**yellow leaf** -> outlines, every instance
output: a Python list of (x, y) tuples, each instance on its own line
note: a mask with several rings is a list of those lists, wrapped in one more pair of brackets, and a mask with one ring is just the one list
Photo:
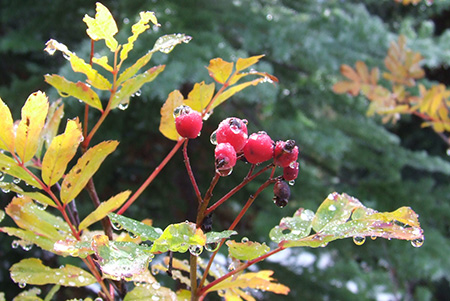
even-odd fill
[(63, 175), (67, 167), (67, 165), (76, 153), (77, 149), (83, 138), (82, 134), (81, 125), (78, 119), (73, 120), (68, 120), (64, 134), (59, 135), (54, 138), (45, 154), (42, 163), (42, 178), (45, 183), (50, 186), (54, 185)]
[(254, 56), (247, 58), (239, 58), (236, 63), (236, 71), (238, 72), (243, 70), (255, 64), (259, 61), (259, 59), (263, 57), (265, 55), (257, 55), (259, 56)]
[(230, 76), (233, 70), (233, 66), (234, 64), (230, 62), (227, 62), (220, 58), (216, 58), (209, 61), (211, 62), (207, 68), (209, 72), (209, 74), (213, 79), (219, 83), (224, 84), (226, 81)]
[(128, 198), (131, 193), (132, 192), (128, 190), (120, 193), (112, 197), (105, 202), (103, 202), (92, 212), (81, 222), (78, 228), (80, 230), (85, 229), (94, 223), (102, 219), (108, 215), (111, 212), (119, 208)]
[(215, 83), (208, 84), (202, 83), (195, 83), (193, 88), (189, 94), (187, 99), (184, 102), (184, 104), (189, 106), (194, 110), (202, 113), (203, 109), (205, 109), (211, 100), (215, 90)]
[(105, 6), (98, 2), (96, 4), (96, 12), (95, 19), (87, 15), (82, 19), (88, 25), (87, 33), (92, 40), (97, 41), (103, 39), (108, 47), (113, 52), (117, 49), (118, 43), (113, 36), (118, 32), (118, 29), (115, 21), (109, 10)]
[(64, 179), (61, 186), (61, 201), (66, 204), (73, 200), (81, 191), (86, 185), (89, 180), (95, 173), (98, 169), (105, 158), (116, 149), (118, 142), (116, 141), (104, 141), (89, 149), (86, 152), (78, 161), (76, 165), (71, 169)]
[(41, 157), (41, 153), (44, 143), (45, 143), (47, 149), (53, 139), (57, 134), (59, 128), (60, 122), (64, 114), (64, 104), (62, 103), (62, 99), (58, 99), (58, 100), (50, 104), (47, 116), (47, 120), (43, 130), (42, 131), (38, 149), (36, 153), (36, 157)]
[(161, 119), (159, 129), (162, 134), (166, 137), (172, 140), (178, 140), (179, 136), (178, 132), (176, 131), (175, 124), (175, 120), (173, 115), (174, 109), (183, 104), (183, 96), (178, 90), (174, 90), (174, 91), (170, 93), (167, 99), (161, 109)]
[(124, 45), (121, 51), (120, 56), (121, 61), (123, 61), (127, 59), (129, 51), (133, 50), (134, 43), (140, 34), (142, 33), (150, 27), (148, 24), (151, 20), (151, 22), (156, 25), (159, 25), (156, 18), (155, 14), (152, 12), (146, 11), (148, 12), (141, 12), (140, 15), (140, 19), (137, 23), (132, 26), (132, 31), (133, 35), (128, 38), (128, 43)]
[(219, 95), (211, 106), (211, 110), (213, 109), (238, 92), (252, 85), (255, 86), (262, 82), (266, 82), (266, 78), (258, 78), (229, 88)]
[(92, 58), (92, 62), (102, 67), (106, 70), (110, 72), (113, 72), (113, 68), (108, 63), (108, 58), (107, 56), (103, 56), (99, 58), (94, 57)]
[(48, 100), (45, 94), (39, 91), (30, 95), (22, 109), (22, 119), (18, 126), (16, 134), (16, 142), (15, 144), (16, 152), (21, 159), (23, 163), (28, 162), (35, 154), (37, 150), (41, 132), (44, 126), (49, 106)]
[(13, 121), (11, 113), (7, 105), (3, 102), (1, 98), (0, 99), (0, 148), (8, 151), (12, 153), (14, 150), (14, 140)]
[(86, 75), (89, 83), (94, 87), (101, 90), (107, 90), (111, 89), (112, 84), (103, 76), (99, 74), (97, 70), (93, 69), (91, 65), (86, 63), (84, 60), (78, 57), (74, 54), (70, 53), (69, 58), (73, 71), (82, 73)]

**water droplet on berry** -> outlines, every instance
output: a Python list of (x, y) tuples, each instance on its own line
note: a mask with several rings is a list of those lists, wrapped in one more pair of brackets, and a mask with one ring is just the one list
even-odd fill
[(353, 241), (356, 245), (360, 245), (364, 244), (365, 240), (365, 237), (363, 236), (355, 236), (353, 237)]
[(129, 104), (130, 103), (121, 103), (118, 105), (118, 109), (122, 110), (126, 110), (128, 108)]
[(175, 108), (173, 114), (174, 118), (176, 118), (181, 115), (184, 114), (186, 114), (191, 111), (191, 109), (190, 107), (185, 105), (182, 105)]
[(212, 242), (214, 243), (210, 243), (205, 245), (205, 249), (210, 252), (214, 252), (218, 249), (220, 244), (217, 242)]
[(189, 247), (189, 251), (192, 255), (197, 256), (199, 256), (203, 251), (203, 246), (197, 245), (192, 245), (190, 246)]
[(215, 131), (211, 134), (210, 139), (211, 144), (215, 145), (219, 144), (217, 142), (217, 135), (216, 131)]
[(424, 237), (420, 237), (420, 238), (415, 239), (411, 241), (412, 246), (417, 248), (422, 246), (424, 242)]

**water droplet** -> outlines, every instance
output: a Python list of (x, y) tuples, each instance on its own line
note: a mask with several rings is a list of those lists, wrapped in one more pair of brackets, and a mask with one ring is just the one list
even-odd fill
[(371, 238), (373, 240), (375, 240), (377, 237), (378, 236), (372, 235)]
[(216, 169), (216, 173), (217, 173), (221, 176), (223, 177), (228, 176), (232, 173), (233, 169), (234, 168), (231, 168), (227, 169)]
[(122, 110), (126, 110), (128, 108), (129, 104), (128, 102), (126, 103), (121, 103), (118, 105), (118, 109)]
[(142, 92), (140, 89), (135, 92), (135, 96), (139, 96), (137, 97), (141, 96)]
[(113, 229), (118, 231), (122, 230), (122, 225), (119, 223), (115, 222), (111, 222), (112, 226)]
[(27, 284), (24, 282), (20, 282), (19, 281), (18, 286), (23, 289), (24, 288), (25, 288)]
[(268, 21), (272, 21), (273, 19), (273, 15), (269, 14), (268, 15), (267, 13), (266, 18)]
[(295, 185), (295, 180), (292, 180), (288, 181), (288, 184), (291, 186)]
[(183, 115), (188, 113), (192, 110), (189, 106), (185, 105), (182, 105), (175, 108), (173, 114), (174, 118), (176, 118), (181, 115), (183, 114)]
[(9, 189), (5, 188), (1, 188), (2, 192), (4, 193), (8, 193), (11, 191)]
[(130, 238), (135, 239), (139, 237), (140, 236), (132, 232), (128, 232), (128, 236), (129, 234)]
[(152, 288), (156, 290), (157, 290), (161, 287), (160, 283), (156, 282), (152, 283)]
[(335, 205), (333, 205), (333, 204), (329, 206), (328, 209), (330, 211), (336, 211), (336, 209), (337, 209)]
[(24, 244), (23, 246), (22, 244), (22, 249), (25, 251), (30, 251), (32, 249), (33, 245), (31, 244)]
[(197, 245), (192, 245), (190, 246), (189, 247), (189, 251), (192, 255), (197, 256), (199, 256), (203, 251), (203, 246)]
[(104, 300), (100, 297), (98, 297), (93, 300), (95, 301), (102, 301)]
[(450, 156), (450, 148), (448, 148), (446, 152), (447, 156)]
[(365, 237), (363, 236), (354, 236), (353, 238), (353, 242), (357, 245), (359, 246), (360, 245), (364, 244), (365, 240)]
[(130, 20), (128, 18), (124, 18), (123, 21), (124, 24), (129, 24)]
[(18, 241), (17, 240), (13, 240), (15, 241), (12, 241), (11, 246), (13, 249), (17, 249), (19, 246), (20, 245)]
[(422, 246), (424, 242), (424, 237), (420, 237), (420, 238), (415, 239), (411, 241), (412, 246), (417, 248)]
[(0, 181), (3, 181), (5, 174), (2, 172), (0, 172)]
[(154, 295), (150, 298), (154, 301), (156, 301), (160, 300), (160, 297), (156, 295)]
[(242, 243), (246, 243), (250, 241), (249, 240), (247, 237), (243, 237), (241, 240)]
[(205, 249), (210, 252), (214, 252), (218, 249), (220, 244), (217, 242), (212, 242), (214, 243), (210, 243), (205, 245)]
[(43, 210), (45, 210), (48, 206), (48, 204), (43, 203), (36, 201), (35, 202), (35, 203), (38, 209)]
[(215, 145), (219, 144), (217, 142), (217, 135), (216, 131), (215, 131), (211, 134), (210, 139), (211, 144)]

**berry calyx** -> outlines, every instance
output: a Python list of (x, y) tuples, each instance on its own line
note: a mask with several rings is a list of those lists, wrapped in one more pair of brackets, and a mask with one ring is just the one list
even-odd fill
[(267, 133), (263, 132), (257, 132), (259, 133), (254, 133), (250, 135), (243, 149), (244, 155), (246, 159), (249, 163), (256, 164), (269, 160), (273, 157), (273, 152), (274, 148), (273, 145), (273, 141)]
[(290, 194), (290, 190), (289, 186), (286, 182), (282, 180), (278, 180), (274, 185), (273, 191), (274, 193), (274, 199), (273, 197), (274, 202), (278, 207), (282, 208), (286, 206), (289, 200)]
[(243, 120), (235, 117), (230, 117), (223, 120), (219, 125), (217, 130), (212, 134), (212, 138), (211, 140), (218, 144), (223, 143), (230, 143), (234, 148), (236, 152), (240, 152), (243, 148), (245, 144), (248, 137), (247, 126), (247, 120)]
[(293, 181), (298, 177), (299, 169), (299, 162), (292, 162), (291, 164), (286, 167), (283, 168), (283, 179), (286, 181)]
[(299, 151), (297, 146), (295, 145), (295, 141), (293, 140), (289, 140), (285, 141), (277, 141), (275, 146), (274, 153), (274, 163), (278, 166), (282, 167), (286, 167), (288, 166), (293, 162), (297, 160)]
[(178, 107), (174, 110), (175, 122), (175, 126), (177, 131), (180, 136), (185, 138), (194, 139), (198, 136), (202, 128), (203, 122), (201, 114), (198, 112), (193, 110), (188, 106), (183, 105), (183, 106)]
[(236, 152), (233, 146), (229, 143), (220, 143), (216, 146), (215, 151), (215, 163), (216, 171), (222, 175), (227, 175), (231, 173), (233, 167), (235, 166), (237, 158)]

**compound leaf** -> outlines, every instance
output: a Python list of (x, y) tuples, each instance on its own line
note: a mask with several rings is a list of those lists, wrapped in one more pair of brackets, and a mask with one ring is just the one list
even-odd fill
[(4, 191), (12, 191), (17, 193), (17, 194), (26, 196), (38, 202), (43, 208), (47, 205), (49, 205), (56, 208), (57, 207), (53, 200), (45, 195), (41, 193), (36, 191), (32, 192), (27, 191), (23, 191), (23, 189), (17, 185), (13, 183), (4, 182), (0, 182), (0, 188)]
[(232, 74), (233, 70), (234, 63), (230, 62), (227, 62), (220, 58), (217, 58), (210, 60), (210, 64), (207, 68), (209, 72), (209, 74), (215, 81), (219, 83), (224, 84), (230, 76)]
[(35, 154), (39, 145), (40, 134), (45, 123), (49, 105), (46, 95), (43, 92), (39, 91), (30, 95), (22, 109), (22, 119), (17, 127), (15, 147), (17, 155), (19, 156), (23, 163), (28, 162)]
[(202, 83), (196, 83), (191, 91), (188, 95), (188, 98), (183, 103), (191, 108), (196, 111), (201, 112), (207, 107), (211, 100), (213, 96), (215, 89), (215, 83), (208, 84)]
[(170, 93), (164, 104), (161, 109), (161, 119), (159, 129), (162, 134), (169, 139), (174, 140), (178, 140), (179, 136), (175, 126), (174, 109), (183, 104), (184, 99), (182, 94), (178, 90), (174, 90), (174, 91)]
[(64, 133), (59, 135), (54, 138), (44, 156), (42, 163), (42, 179), (47, 185), (52, 186), (61, 179), (66, 169), (68, 164), (72, 159), (76, 153), (77, 149), (83, 138), (81, 127), (78, 118), (74, 120), (68, 120), (65, 131)]
[(101, 90), (111, 90), (112, 85), (105, 77), (99, 74), (97, 70), (93, 69), (91, 65), (86, 63), (85, 61), (77, 56), (73, 53), (69, 53), (69, 58), (72, 68), (74, 72), (79, 72), (85, 74), (89, 83), (94, 87)]
[(132, 191), (124, 191), (112, 197), (105, 202), (103, 202), (81, 222), (78, 228), (81, 230), (85, 229), (94, 223), (104, 218), (111, 212), (115, 210), (121, 206), (128, 198)]
[(116, 141), (105, 141), (87, 150), (85, 154), (80, 158), (77, 163), (69, 172), (64, 179), (61, 186), (61, 200), (64, 204), (68, 203), (76, 197), (86, 185), (89, 180), (95, 173), (98, 169), (105, 158), (116, 149), (118, 142)]
[(54, 240), (48, 238), (43, 236), (37, 235), (32, 231), (9, 227), (1, 227), (0, 232), (6, 233), (10, 236), (14, 236), (20, 238), (21, 240), (20, 244), (24, 246), (29, 246), (30, 244), (34, 244), (38, 246), (42, 249), (53, 253)]
[(143, 67), (149, 62), (153, 54), (153, 52), (149, 51), (149, 52), (140, 58), (131, 66), (121, 73), (117, 81), (118, 86), (119, 85), (125, 81), (132, 77)]
[(118, 31), (117, 25), (112, 15), (108, 9), (103, 5), (97, 1), (96, 6), (96, 12), (95, 19), (87, 15), (82, 19), (88, 25), (87, 33), (92, 40), (96, 41), (104, 39), (106, 44), (109, 49), (113, 52), (117, 49), (118, 45), (117, 40), (113, 37)]
[(7, 174), (11, 175), (11, 176), (22, 180), (26, 182), (26, 183), (35, 187), (42, 188), (38, 181), (27, 172), (20, 166), (19, 166), (15, 160), (8, 156), (2, 153), (0, 153), (0, 172), (3, 174)]
[(13, 127), (13, 121), (11, 113), (7, 105), (3, 102), (0, 97), (0, 130), (1, 128), (0, 135), (0, 149), (6, 150), (10, 152), (14, 152), (14, 141), (15, 137)]
[(190, 246), (204, 246), (206, 243), (206, 236), (201, 229), (197, 228), (195, 223), (187, 222), (183, 222), (185, 223), (172, 224), (167, 227), (159, 238), (155, 240), (151, 250), (152, 253), (163, 253), (169, 251), (184, 253), (188, 250)]
[(261, 256), (265, 254), (271, 250), (265, 243), (262, 244), (258, 242), (246, 241), (248, 242), (237, 242), (233, 240), (230, 240), (225, 243), (229, 248), (229, 252), (230, 256), (239, 260), (251, 260)]
[(143, 223), (130, 218), (125, 217), (114, 213), (109, 213), (108, 215), (115, 228), (119, 229), (123, 229), (127, 231), (133, 235), (131, 236), (139, 236), (142, 241), (148, 240), (153, 241), (159, 238), (162, 233), (161, 229), (150, 226)]
[(85, 286), (96, 283), (96, 279), (91, 274), (76, 266), (68, 265), (55, 269), (43, 265), (41, 260), (36, 258), (27, 258), (29, 259), (24, 259), (12, 266), (10, 270), (10, 275), (14, 282), (34, 285), (57, 284), (64, 286), (77, 287)]
[(259, 56), (254, 56), (247, 58), (239, 58), (236, 63), (236, 71), (238, 72), (243, 70), (257, 63), (264, 55), (257, 55)]

